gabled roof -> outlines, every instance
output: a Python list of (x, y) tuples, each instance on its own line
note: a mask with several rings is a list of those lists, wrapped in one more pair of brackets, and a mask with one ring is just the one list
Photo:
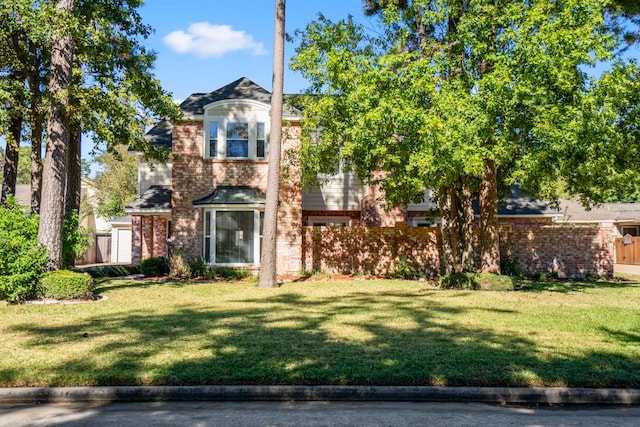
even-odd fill
[(141, 196), (125, 207), (125, 212), (132, 214), (149, 213), (171, 213), (171, 186), (153, 185), (146, 190)]
[(595, 205), (589, 210), (582, 205), (579, 201), (573, 200), (561, 200), (560, 205), (563, 216), (563, 220), (567, 222), (640, 222), (640, 203), (604, 203)]
[(204, 106), (217, 101), (239, 99), (254, 100), (270, 104), (272, 94), (246, 77), (243, 77), (210, 93), (196, 93), (191, 95), (181, 103), (180, 107), (184, 113), (192, 115), (200, 115), (204, 114)]
[(519, 185), (513, 185), (510, 189), (510, 193), (504, 198), (499, 206), (498, 215), (501, 216), (552, 216), (556, 217), (562, 215), (559, 211), (550, 207), (549, 203), (540, 200), (531, 196), (521, 193)]
[(163, 120), (157, 124), (153, 127), (145, 134), (145, 138), (149, 141), (151, 145), (159, 147), (165, 147), (171, 150), (172, 142), (172, 134), (173, 126), (168, 120)]

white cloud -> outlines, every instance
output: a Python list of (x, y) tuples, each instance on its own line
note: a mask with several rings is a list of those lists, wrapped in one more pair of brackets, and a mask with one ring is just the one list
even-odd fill
[(183, 30), (171, 32), (163, 38), (164, 43), (171, 47), (175, 51), (181, 53), (194, 53), (200, 56), (207, 57), (220, 57), (229, 52), (240, 50), (253, 50), (252, 55), (263, 55), (267, 54), (263, 44), (254, 40), (252, 36), (242, 31), (233, 30), (231, 26), (225, 25), (214, 25), (207, 22), (192, 23), (188, 28), (186, 33)]

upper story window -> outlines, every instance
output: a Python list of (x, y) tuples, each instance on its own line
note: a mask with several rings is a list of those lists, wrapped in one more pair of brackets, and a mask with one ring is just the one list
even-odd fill
[(269, 106), (251, 101), (227, 100), (212, 105), (205, 109), (204, 121), (205, 127), (205, 145), (204, 154), (206, 158), (231, 159), (266, 159), (268, 151)]
[(227, 123), (226, 148), (226, 158), (249, 158), (249, 124), (245, 122), (244, 123), (238, 122), (236, 123)]

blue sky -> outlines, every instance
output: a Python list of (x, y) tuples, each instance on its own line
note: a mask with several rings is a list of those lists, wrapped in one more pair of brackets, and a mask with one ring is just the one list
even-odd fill
[[(274, 11), (274, 0), (205, 1), (201, 0), (147, 0), (140, 10), (143, 21), (155, 29), (155, 33), (147, 39), (146, 46), (157, 53), (155, 73), (165, 89), (173, 93), (175, 99), (183, 99), (195, 92), (210, 92), (241, 77), (246, 77), (271, 91)], [(288, 0), (286, 7), (286, 31), (290, 34), (317, 18), (319, 12), (333, 20), (339, 20), (351, 15), (360, 23), (369, 20), (362, 15), (362, 0)], [(299, 93), (307, 85), (300, 75), (287, 70), (284, 82), (286, 93)], [(287, 43), (285, 50), (285, 69), (289, 57), (294, 51), (296, 43)]]

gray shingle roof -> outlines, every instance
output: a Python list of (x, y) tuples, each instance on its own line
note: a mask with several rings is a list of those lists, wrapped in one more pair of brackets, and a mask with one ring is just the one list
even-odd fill
[[(241, 78), (210, 93), (196, 93), (191, 95), (181, 103), (180, 107), (183, 112), (190, 115), (200, 115), (204, 114), (204, 106), (212, 103), (218, 101), (230, 99), (240, 99), (255, 100), (266, 103), (270, 103), (271, 95), (268, 91), (255, 83), (246, 77)], [(166, 147), (170, 149), (172, 146), (172, 133), (173, 125), (164, 119), (147, 132), (145, 136), (152, 145)]]
[(204, 114), (204, 106), (217, 101), (232, 99), (245, 99), (254, 100), (266, 103), (270, 103), (271, 95), (268, 91), (247, 78), (243, 77), (210, 93), (196, 93), (191, 95), (181, 103), (180, 107), (184, 113), (195, 115), (200, 115)]
[(152, 128), (145, 134), (145, 138), (149, 141), (151, 145), (155, 146), (164, 147), (171, 149), (172, 143), (172, 135), (173, 125), (169, 122), (164, 119)]
[(125, 207), (125, 212), (134, 214), (140, 212), (144, 213), (146, 212), (150, 213), (157, 212), (170, 212), (171, 208), (171, 186), (153, 185), (146, 190), (141, 196)]
[[(562, 216), (559, 211), (550, 207), (549, 203), (540, 200), (536, 198), (522, 193), (518, 185), (513, 185), (510, 189), (510, 193), (503, 198), (499, 206), (498, 215), (501, 216)], [(473, 203), (474, 214), (479, 215), (480, 210), (478, 200)]]
[(560, 200), (560, 206), (563, 216), (563, 220), (567, 222), (587, 222), (591, 221), (596, 222), (606, 221), (621, 222), (640, 222), (640, 203), (606, 203), (595, 205), (588, 211), (580, 202), (573, 200)]

